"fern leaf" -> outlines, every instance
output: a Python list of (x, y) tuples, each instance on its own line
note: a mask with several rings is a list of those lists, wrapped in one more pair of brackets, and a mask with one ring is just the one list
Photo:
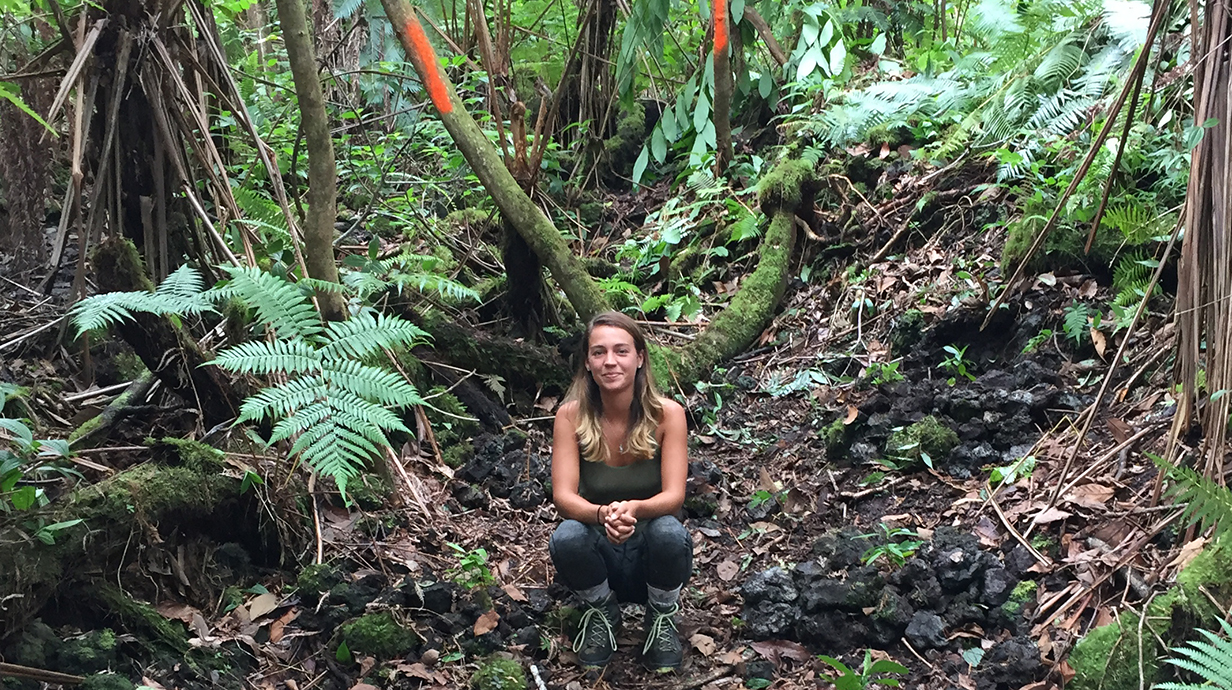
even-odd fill
[(305, 340), (278, 340), (273, 342), (259, 341), (251, 341), (229, 348), (218, 353), (214, 361), (216, 365), (226, 370), (240, 373), (261, 375), (275, 373), (313, 373), (321, 370), (321, 358), (318, 352)]
[(328, 344), (320, 351), (325, 361), (346, 358), (363, 359), (385, 348), (410, 347), (427, 338), (428, 334), (413, 324), (398, 317), (378, 313), (375, 319), (370, 312), (361, 312), (345, 322), (332, 322), (327, 327)]
[(357, 415), (383, 430), (410, 432), (401, 419), (391, 411), (380, 405), (364, 399), (348, 391), (340, 389), (332, 389), (326, 403), (331, 410), (346, 412)]
[(414, 387), (399, 375), (352, 360), (326, 361), (322, 377), (332, 385), (368, 401), (373, 401), (389, 407), (403, 407), (424, 402)]
[(253, 267), (222, 267), (231, 275), (231, 280), (225, 285), (212, 291), (216, 299), (237, 297), (256, 310), (258, 319), (269, 327), (280, 337), (313, 339), (323, 331), (314, 307), (296, 285)]
[(271, 386), (248, 398), (241, 405), (239, 422), (250, 421), (262, 422), (268, 417), (286, 417), (320, 399), (325, 391), (325, 381), (317, 376), (297, 378), (278, 386)]
[(156, 289), (155, 294), (167, 297), (185, 300), (190, 308), (199, 308), (198, 305), (209, 305), (199, 298), (205, 289), (204, 280), (198, 271), (186, 264), (178, 268), (167, 277)]
[[(271, 444), (294, 437), (312, 430), (312, 433), (324, 433), (325, 427), (317, 426), (331, 416), (331, 409), (325, 400), (321, 399), (284, 418), (275, 424), (271, 432), (270, 440)], [(293, 447), (292, 454), (297, 450)]]
[[(1182, 683), (1166, 683), (1153, 686), (1161, 690), (1197, 690), (1201, 688), (1213, 687), (1225, 690), (1232, 690), (1232, 647), (1232, 642), (1204, 629), (1197, 631), (1210, 642), (1204, 642), (1197, 640), (1188, 642), (1186, 646), (1174, 648), (1172, 658), (1166, 659), (1168, 663), (1198, 675), (1203, 681), (1203, 685)], [(1220, 618), (1219, 623), (1225, 635), (1232, 636), (1232, 625)], [(1158, 458), (1154, 458), (1157, 464), (1161, 462)]]
[(1216, 538), (1221, 537), (1232, 529), (1232, 491), (1225, 487), (1189, 468), (1176, 466), (1157, 456), (1151, 455), (1152, 459), (1161, 470), (1167, 472), (1174, 482), (1168, 493), (1171, 500), (1177, 504), (1185, 503), (1183, 519), (1189, 524), (1199, 524), (1202, 530), (1214, 525)]

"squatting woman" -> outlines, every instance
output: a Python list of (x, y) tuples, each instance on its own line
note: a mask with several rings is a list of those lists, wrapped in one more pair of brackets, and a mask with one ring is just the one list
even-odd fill
[(608, 312), (595, 317), (586, 328), (580, 364), (565, 402), (555, 416), (551, 481), (555, 506), (565, 519), (552, 536), (549, 550), (559, 578), (579, 595), (585, 607), (574, 647), (583, 666), (602, 666), (611, 659), (621, 621), (620, 602), (646, 604), (643, 663), (652, 670), (677, 669), (682, 663), (683, 650), (676, 627), (680, 593), (692, 569), (692, 540), (678, 517), (684, 500), (688, 467), (685, 414), (681, 405), (658, 394), (651, 375), (644, 335), (633, 320), (621, 313)]

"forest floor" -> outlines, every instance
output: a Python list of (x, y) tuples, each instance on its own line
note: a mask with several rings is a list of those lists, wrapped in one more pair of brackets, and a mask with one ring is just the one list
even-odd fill
[[(299, 507), (312, 536), (295, 552), (260, 555), (233, 543), (205, 546), (194, 564), (183, 564), (186, 537), (163, 530), (161, 537), (180, 549), (177, 569), (155, 566), (156, 544), (143, 545), (115, 576), (126, 590), (185, 623), (193, 650), (231, 659), (225, 672), (203, 672), (201, 664), (158, 662), (137, 653), (110, 657), (112, 668), (153, 688), (226, 686), (264, 688), (463, 688), (490, 654), (505, 655), (539, 675), (546, 688), (813, 688), (835, 669), (816, 657), (829, 654), (858, 669), (866, 654), (908, 667), (907, 688), (1059, 688), (1072, 673), (1063, 660), (1076, 638), (1150, 596), (1199, 548), (1157, 524), (1167, 514), (1151, 507), (1155, 470), (1145, 451), (1158, 451), (1173, 410), (1159, 354), (1173, 339), (1161, 313), (1151, 312), (1132, 338), (1084, 442), (1070, 463), (1079, 431), (1126, 333), (1067, 336), (1062, 327), (1065, 306), (1110, 299), (1107, 277), (1060, 271), (1037, 276), (981, 331), (1000, 240), (950, 229), (880, 263), (806, 283), (794, 278), (782, 308), (756, 348), (738, 357), (692, 393), (683, 392), (691, 418), (687, 525), (694, 539), (695, 570), (683, 598), (680, 630), (690, 649), (678, 675), (648, 675), (636, 662), (642, 639), (636, 607), (627, 609), (617, 657), (602, 673), (578, 671), (567, 641), (576, 603), (553, 579), (546, 543), (558, 519), (542, 489), (549, 470), (551, 414), (557, 401), (543, 397), (504, 434), (476, 436), (458, 468), (448, 468), (428, 446), (403, 448), (404, 477), (392, 489), (357, 487), (350, 507), (319, 490), (315, 507)], [(66, 431), (101, 408), (103, 394), (83, 395), (81, 357), (54, 345), (57, 326), (32, 333), (61, 315), (43, 298), (6, 280), (0, 297), (0, 380), (32, 386), (31, 406), (47, 432)], [(198, 434), (190, 414), (163, 407), (120, 423), (108, 448), (80, 455), (85, 476), (98, 478), (142, 461), (141, 438)], [(64, 640), (116, 622), (69, 616), (74, 590), (64, 586), (43, 618)], [(93, 352), (93, 379), (124, 381), (120, 357), (105, 343)], [(697, 325), (650, 326), (652, 336), (670, 345)], [(261, 458), (230, 452), (226, 461), (237, 471)], [(291, 562), (312, 562), (315, 548), (326, 565), (297, 570)], [(9, 659), (21, 635), (0, 639)]]

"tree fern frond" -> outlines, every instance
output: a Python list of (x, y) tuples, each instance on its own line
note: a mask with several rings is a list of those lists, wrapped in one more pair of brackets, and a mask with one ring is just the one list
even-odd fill
[(332, 385), (369, 401), (374, 401), (390, 407), (401, 407), (424, 403), (414, 387), (399, 375), (376, 367), (366, 365), (354, 360), (326, 361), (322, 377)]
[(1189, 524), (1197, 524), (1204, 530), (1214, 524), (1216, 539), (1232, 530), (1232, 491), (1227, 488), (1189, 468), (1174, 465), (1157, 456), (1149, 456), (1161, 470), (1166, 472), (1174, 482), (1168, 493), (1169, 498), (1176, 504), (1185, 504), (1183, 519)]
[(478, 292), (444, 276), (431, 273), (413, 272), (411, 273), (394, 273), (391, 277), (391, 282), (400, 286), (410, 286), (421, 292), (435, 292), (443, 298), (454, 303), (480, 302), (481, 298)]
[(388, 316), (378, 313), (375, 319), (370, 312), (360, 312), (347, 321), (330, 323), (327, 327), (327, 343), (321, 350), (322, 357), (328, 360), (345, 358), (362, 359), (385, 348), (410, 347), (429, 337), (427, 333), (410, 322), (395, 316)]
[(286, 221), (280, 206), (275, 202), (263, 194), (252, 189), (241, 187), (232, 188), (232, 193), (245, 219), (255, 220), (266, 226), (288, 235), (286, 228)]
[(1034, 71), (1032, 76), (1047, 89), (1052, 90), (1067, 82), (1079, 69), (1087, 58), (1086, 53), (1077, 39), (1074, 37), (1065, 39), (1046, 54)]
[(185, 264), (174, 271), (156, 287), (155, 294), (171, 298), (184, 300), (187, 307), (199, 309), (203, 305), (208, 307), (208, 303), (200, 298), (205, 289), (204, 279), (197, 270)]
[(385, 407), (362, 398), (346, 390), (334, 388), (325, 402), (333, 411), (342, 411), (359, 416), (368, 422), (386, 431), (401, 431), (409, 433), (410, 431), (399, 417)]
[(218, 353), (214, 362), (218, 366), (229, 371), (247, 374), (296, 373), (313, 373), (321, 370), (321, 355), (305, 340), (277, 340), (272, 342), (260, 341), (251, 341), (229, 348)]
[(95, 295), (80, 301), (70, 310), (69, 315), (77, 329), (78, 335), (89, 331), (100, 330), (130, 319), (137, 313), (147, 313), (160, 316), (196, 314), (213, 310), (208, 302), (199, 295), (195, 298), (181, 298), (155, 292), (136, 291), (106, 293)]
[(263, 421), (268, 417), (286, 417), (320, 399), (325, 392), (325, 381), (317, 375), (293, 379), (283, 384), (266, 388), (254, 395), (247, 398), (241, 405), (239, 421)]
[(320, 334), (322, 329), (318, 315), (311, 302), (307, 299), (296, 285), (256, 268), (248, 267), (222, 267), (231, 275), (231, 280), (223, 286), (212, 291), (218, 299), (237, 297), (256, 310), (258, 319), (272, 329), (279, 337), (288, 338), (298, 337), (310, 339)]
[[(1173, 648), (1173, 656), (1165, 661), (1170, 664), (1191, 672), (1202, 678), (1203, 684), (1177, 683), (1166, 683), (1153, 686), (1159, 690), (1196, 690), (1213, 687), (1225, 690), (1232, 690), (1232, 646), (1232, 642), (1208, 630), (1201, 629), (1197, 631), (1209, 641), (1191, 640), (1184, 646)], [(1232, 625), (1220, 618), (1219, 623), (1223, 630), (1225, 636), (1232, 636)]]
[[(323, 433), (326, 428), (316, 426), (330, 417), (332, 412), (330, 407), (323, 398), (280, 420), (274, 426), (271, 431), (270, 442), (272, 444), (313, 430), (313, 433)], [(297, 449), (293, 448), (291, 453), (293, 456)]]
[(347, 285), (337, 282), (322, 280), (308, 277), (300, 279), (294, 284), (302, 289), (308, 289), (317, 294), (331, 294), (344, 295), (348, 293)]

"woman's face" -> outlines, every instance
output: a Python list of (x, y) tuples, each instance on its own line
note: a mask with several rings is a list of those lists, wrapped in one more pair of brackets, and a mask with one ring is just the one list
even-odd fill
[(633, 386), (638, 368), (643, 365), (644, 356), (637, 352), (633, 336), (622, 328), (602, 325), (594, 328), (590, 335), (586, 366), (594, 380), (601, 390), (607, 392), (618, 392)]

